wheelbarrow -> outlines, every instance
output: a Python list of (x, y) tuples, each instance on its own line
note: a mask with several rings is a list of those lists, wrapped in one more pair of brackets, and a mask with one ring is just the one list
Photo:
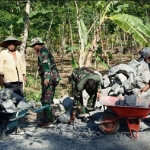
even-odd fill
[(0, 111), (0, 140), (5, 140), (6, 138), (6, 131), (8, 131), (12, 129), (15, 129), (15, 134), (17, 134), (19, 125), (19, 119), (20, 119), (24, 117), (28, 114), (28, 110), (31, 109), (34, 113), (35, 112), (38, 112), (48, 107), (50, 107), (49, 105), (45, 105), (45, 106), (40, 107), (36, 109), (32, 109), (31, 108), (22, 110), (20, 110), (16, 112), (11, 113), (7, 112), (4, 112)]
[[(140, 128), (140, 123), (143, 118), (147, 118), (150, 112), (150, 108), (125, 106), (116, 106), (112, 104), (119, 98), (109, 97), (108, 99), (110, 99), (112, 105), (108, 105), (109, 101), (108, 103), (109, 100), (106, 102), (102, 102), (103, 104), (106, 103), (108, 104), (104, 106), (108, 107), (107, 108), (104, 112), (100, 117), (97, 123), (98, 124), (101, 131), (102, 132), (106, 134), (113, 134), (117, 132), (119, 130), (120, 126), (120, 119), (125, 118), (127, 123), (130, 135), (132, 139), (137, 139), (138, 137), (138, 132)], [(112, 102), (111, 100), (112, 98)]]

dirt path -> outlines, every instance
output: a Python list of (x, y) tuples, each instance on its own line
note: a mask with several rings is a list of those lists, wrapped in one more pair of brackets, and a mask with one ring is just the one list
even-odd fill
[(139, 132), (139, 136), (137, 140), (135, 140), (131, 139), (128, 130), (127, 126), (125, 124), (121, 126), (120, 130), (116, 133), (112, 135), (107, 135), (100, 132), (98, 125), (94, 124), (93, 120), (91, 120), (87, 123), (83, 123), (80, 119), (76, 119), (75, 122), (74, 126), (69, 125), (65, 124), (57, 124), (54, 126), (46, 129), (36, 128), (36, 124), (32, 123), (23, 123), (21, 129), (23, 131), (16, 135), (13, 133), (11, 133), (6, 141), (0, 141), (1, 150), (17, 150), (15, 149), (24, 150), (35, 150), (33, 149), (40, 150), (79, 150), (83, 149), (88, 150), (95, 150), (99, 149), (106, 150), (149, 150), (150, 148), (150, 144), (149, 139), (150, 133), (149, 131)]

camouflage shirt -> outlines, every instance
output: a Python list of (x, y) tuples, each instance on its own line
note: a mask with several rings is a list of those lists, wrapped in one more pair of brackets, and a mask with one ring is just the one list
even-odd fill
[(60, 78), (56, 64), (53, 56), (47, 48), (43, 46), (40, 50), (40, 51), (38, 55), (38, 69), (40, 77), (44, 80), (46, 79), (50, 79), (52, 82), (55, 81), (59, 82), (61, 78)]
[(85, 68), (75, 68), (73, 71), (71, 76), (72, 80), (72, 84), (73, 88), (72, 86), (73, 93), (75, 97), (79, 97), (79, 96), (84, 89), (84, 85), (88, 79), (94, 79), (96, 81), (97, 85), (97, 90), (100, 90), (101, 88), (101, 83), (102, 77), (100, 73), (96, 73), (95, 71), (89, 69), (89, 68), (83, 67)]

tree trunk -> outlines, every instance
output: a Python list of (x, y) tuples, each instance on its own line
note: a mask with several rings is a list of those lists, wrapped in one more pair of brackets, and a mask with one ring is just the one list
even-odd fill
[[(90, 67), (91, 66), (91, 62), (94, 51), (96, 50), (98, 46), (97, 42), (100, 41), (100, 37), (101, 23), (96, 30), (94, 34), (94, 37), (92, 41), (92, 44), (88, 52), (85, 63), (85, 67)], [(103, 48), (103, 43), (102, 46)]]
[(80, 23), (80, 19), (79, 14), (80, 16), (78, 6), (76, 1), (74, 1), (76, 8), (77, 19), (76, 22), (77, 20), (78, 32), (80, 41), (79, 50), (80, 54), (79, 59), (79, 66), (80, 68), (83, 67), (85, 58), (84, 56), (85, 54), (84, 48), (85, 50), (84, 44), (84, 40), (82, 36), (82, 32)]
[[(21, 47), (20, 48), (20, 52), (22, 56), (25, 66), (26, 68), (26, 64), (25, 53), (26, 47), (28, 35), (29, 20), (30, 5), (30, 0), (26, 0), (26, 8), (25, 17), (24, 32), (22, 43)], [(24, 90), (24, 87), (23, 88)]]
[(49, 44), (50, 40), (48, 39), (50, 35), (49, 35), (53, 21), (54, 20), (51, 20), (48, 31), (47, 30), (46, 39), (46, 44), (45, 42), (46, 47), (49, 47)]
[(26, 66), (25, 54), (26, 46), (28, 35), (29, 20), (30, 5), (30, 0), (27, 0), (26, 3), (26, 8), (25, 17), (24, 32), (22, 43), (22, 45), (20, 47), (20, 51), (24, 61), (24, 62)]

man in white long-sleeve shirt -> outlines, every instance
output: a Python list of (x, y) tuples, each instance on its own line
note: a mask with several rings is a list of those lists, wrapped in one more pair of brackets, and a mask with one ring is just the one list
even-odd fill
[(3, 86), (6, 88), (12, 89), (14, 93), (16, 93), (20, 95), (21, 96), (23, 96), (23, 83), (26, 82), (26, 76), (25, 78), (26, 72), (26, 68), (21, 55), (19, 51), (16, 50), (16, 47), (22, 44), (22, 42), (13, 37), (9, 37), (4, 40), (4, 41), (0, 43), (0, 46), (6, 48), (0, 52), (0, 72), (1, 82), (1, 86)]

